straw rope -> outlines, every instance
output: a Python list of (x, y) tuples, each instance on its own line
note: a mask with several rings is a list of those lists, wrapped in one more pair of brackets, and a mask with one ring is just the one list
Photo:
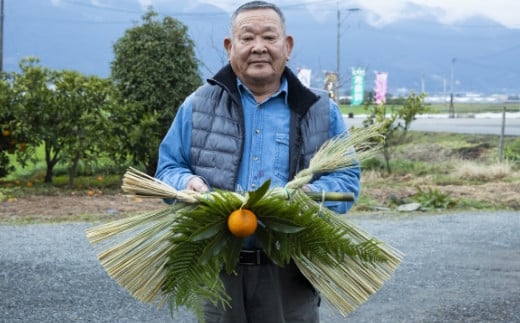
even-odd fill
[(330, 256), (333, 265), (314, 262), (304, 257), (293, 259), (302, 273), (321, 294), (345, 317), (360, 305), (366, 302), (370, 296), (383, 286), (400, 264), (404, 255), (398, 250), (377, 240), (367, 232), (347, 219), (326, 208), (312, 201), (301, 191), (296, 191), (292, 197), (295, 202), (307, 208), (313, 208), (333, 225), (345, 229), (350, 240), (354, 243), (372, 242), (377, 247), (381, 257), (385, 260), (369, 263), (354, 258), (346, 257), (342, 262)]
[[(303, 208), (312, 208), (333, 225), (344, 228), (347, 236), (354, 243), (373, 243), (383, 261), (365, 262), (355, 257), (346, 257), (341, 261), (330, 256), (330, 261), (328, 265), (316, 262), (303, 256), (293, 259), (303, 274), (318, 291), (344, 316), (348, 315), (373, 294), (388, 280), (399, 265), (403, 256), (399, 251), (375, 239), (371, 235), (341, 216), (315, 202), (300, 189), (316, 175), (359, 165), (359, 161), (374, 156), (380, 145), (376, 142), (379, 137), (376, 126), (358, 131), (352, 131), (349, 137), (343, 136), (332, 139), (321, 147), (312, 159), (308, 168), (301, 171), (283, 188), (271, 189), (268, 194), (290, 200)], [(186, 190), (180, 191), (131, 167), (124, 175), (122, 188), (127, 194), (145, 197), (171, 199), (179, 202), (163, 209), (103, 224), (87, 229), (87, 236), (90, 242), (97, 247), (99, 260), (109, 275), (141, 302), (164, 304), (169, 296), (162, 293), (165, 275), (165, 266), (168, 259), (167, 255), (174, 247), (170, 242), (172, 235), (171, 228), (180, 214), (185, 211), (196, 208), (202, 199), (212, 199), (214, 192), (208, 192), (203, 194)], [(244, 201), (247, 201), (247, 194), (232, 193)]]

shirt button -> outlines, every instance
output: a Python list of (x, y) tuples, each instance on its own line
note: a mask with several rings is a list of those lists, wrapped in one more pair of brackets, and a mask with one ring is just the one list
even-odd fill
[(256, 134), (260, 134), (260, 130), (258, 129), (256, 129), (255, 132)]
[(260, 160), (259, 159), (259, 157), (257, 156), (253, 156), (253, 160), (256, 161)]
[(256, 188), (257, 185), (256, 184), (252, 184), (251, 186), (252, 188)]

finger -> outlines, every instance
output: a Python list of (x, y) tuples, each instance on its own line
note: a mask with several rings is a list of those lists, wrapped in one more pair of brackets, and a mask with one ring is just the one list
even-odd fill
[(208, 187), (204, 184), (200, 184), (202, 185), (196, 185), (194, 188), (195, 191), (202, 193), (204, 193), (208, 191)]
[(203, 193), (208, 191), (209, 189), (207, 185), (205, 184), (203, 180), (198, 177), (194, 177), (188, 182), (187, 189), (190, 190)]

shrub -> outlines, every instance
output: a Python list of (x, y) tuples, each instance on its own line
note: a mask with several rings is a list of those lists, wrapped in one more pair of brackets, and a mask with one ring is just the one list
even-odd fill
[(518, 164), (520, 164), (520, 138), (517, 138), (506, 146), (504, 150), (504, 156), (506, 160), (512, 161)]
[(429, 188), (425, 191), (419, 187), (416, 187), (418, 191), (412, 198), (422, 205), (423, 208), (446, 209), (453, 207), (457, 204), (451, 197), (448, 193), (444, 193), (436, 189)]

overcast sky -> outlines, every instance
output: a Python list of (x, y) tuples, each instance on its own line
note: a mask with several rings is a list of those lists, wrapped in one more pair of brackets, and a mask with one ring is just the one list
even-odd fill
[[(515, 0), (338, 0), (278, 0), (274, 2), (283, 9), (288, 8), (292, 9), (296, 7), (305, 8), (314, 14), (317, 20), (329, 18), (337, 7), (339, 1), (340, 8), (345, 11), (350, 8), (361, 8), (373, 26), (382, 26), (406, 18), (419, 18), (424, 15), (435, 16), (440, 23), (449, 24), (457, 24), (464, 23), (466, 19), (475, 16), (485, 17), (512, 29), (520, 29), (520, 22), (518, 18), (520, 14), (520, 0)], [(67, 3), (89, 3), (98, 6), (114, 7), (121, 8), (139, 3), (143, 9), (152, 6), (156, 8), (181, 8), (186, 11), (201, 10), (204, 4), (210, 4), (221, 8), (230, 13), (238, 6), (247, 1), (233, 0), (195, 0), (183, 1), (161, 0), (47, 0), (56, 5)], [(326, 8), (331, 10), (322, 10)]]
[[(505, 87), (518, 89), (518, 51), (520, 47), (520, 0), (283, 0), (272, 0), (285, 12), (290, 23), (290, 32), (299, 39), (291, 63), (295, 67), (309, 67), (316, 71), (331, 70), (336, 66), (336, 51), (322, 48), (336, 48), (336, 16), (339, 2), (343, 20), (341, 34), (342, 56), (341, 67), (359, 66), (392, 72), (392, 83), (397, 84), (397, 74), (403, 79), (401, 86), (409, 87), (423, 77), (437, 77), (445, 81), (455, 58), (455, 84), (458, 79), (479, 83), (471, 88)], [(190, 35), (196, 42), (197, 56), (205, 63), (201, 70), (211, 76), (227, 59), (222, 47), (222, 39), (227, 35), (230, 14), (247, 0), (5, 0), (5, 49), (4, 62), (7, 70), (16, 70), (21, 57), (34, 56), (41, 58), (43, 64), (55, 69), (67, 68), (98, 75), (109, 75), (109, 63), (113, 57), (113, 43), (129, 28), (136, 24), (150, 5), (161, 15), (169, 15), (189, 24)], [(374, 43), (383, 46), (384, 50), (373, 50)], [(349, 14), (348, 9), (359, 8), (360, 12)], [(488, 75), (489, 83), (484, 83), (482, 75)], [(309, 19), (308, 12), (314, 17), (318, 24)], [(445, 27), (441, 24), (455, 25), (460, 28)], [(511, 29), (497, 28), (496, 23)], [(496, 79), (503, 80), (504, 85), (499, 85)], [(429, 83), (442, 84), (437, 79)], [(366, 22), (379, 28), (367, 27)], [(224, 11), (214, 11), (215, 6)], [(403, 22), (395, 25), (388, 25), (394, 22)]]
[[(344, 9), (353, 8), (360, 8), (365, 11), (374, 25), (384, 25), (400, 19), (419, 16), (424, 14), (435, 15), (440, 22), (448, 24), (455, 23), (462, 23), (468, 18), (474, 16), (482, 16), (493, 20), (509, 28), (520, 29), (520, 22), (518, 18), (520, 14), (520, 0), (514, 0), (370, 0), (350, 1), (340, 0), (340, 7)], [(280, 7), (297, 5), (305, 3), (311, 12), (315, 12), (318, 17), (324, 14), (322, 10), (312, 10), (326, 6), (334, 8), (337, 4), (337, 0), (281, 0), (275, 1)], [(197, 2), (212, 4), (230, 12), (246, 1), (226, 0), (191, 0), (191, 5)], [(112, 1), (120, 3), (124, 1), (139, 1), (143, 7), (161, 5), (172, 1), (170, 0), (92, 0), (93, 2), (106, 3)], [(428, 12), (421, 12), (416, 5), (423, 7)]]

